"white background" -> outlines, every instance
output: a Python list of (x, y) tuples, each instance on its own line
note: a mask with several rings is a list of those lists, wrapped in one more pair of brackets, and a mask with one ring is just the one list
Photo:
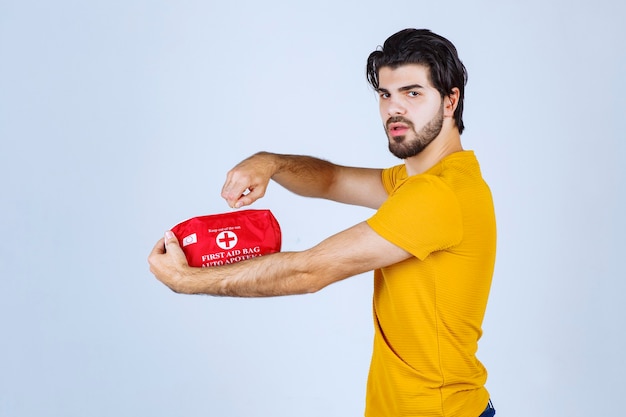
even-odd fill
[[(316, 155), (341, 164), (383, 167), (398, 163), (388, 153), (374, 94), (364, 80), (365, 57), (395, 31), (408, 27), (427, 27), (454, 41), (469, 72), (463, 141), (466, 148), (475, 150), (494, 195), (499, 231), (497, 266), (478, 356), (490, 371), (488, 386), (500, 416), (620, 416), (625, 389), (624, 294), (624, 185), (626, 64), (624, 6), (618, 1), (434, 2), (319, 1), (303, 3), (280, 1), (0, 1), (0, 370), (0, 416), (362, 416), (373, 329), (371, 322), (372, 274), (352, 278), (313, 295), (250, 300), (174, 295), (151, 276), (145, 258), (166, 229), (192, 216), (229, 211), (219, 194), (227, 169), (258, 150)], [(274, 185), (255, 208), (271, 208), (283, 228), (283, 250), (301, 250), (371, 215), (371, 211), (296, 197)]]

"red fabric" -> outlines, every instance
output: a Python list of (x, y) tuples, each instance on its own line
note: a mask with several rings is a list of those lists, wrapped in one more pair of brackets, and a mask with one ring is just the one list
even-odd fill
[(171, 229), (177, 238), (190, 266), (199, 267), (205, 267), (225, 265), (268, 254), (279, 252), (281, 248), (281, 231), (278, 222), (269, 210), (241, 210), (225, 213), (195, 217), (178, 224)]

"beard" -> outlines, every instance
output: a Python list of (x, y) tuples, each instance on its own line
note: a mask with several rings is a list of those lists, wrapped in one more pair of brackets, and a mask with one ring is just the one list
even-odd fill
[[(401, 116), (395, 116), (388, 119), (386, 123), (385, 130), (388, 136), (389, 142), (389, 151), (395, 156), (400, 159), (406, 159), (419, 154), (440, 134), (443, 126), (443, 104), (439, 112), (418, 132), (415, 131), (414, 124), (409, 120)], [(407, 135), (393, 137), (389, 134), (388, 127), (390, 123), (404, 123), (409, 127), (409, 131)]]

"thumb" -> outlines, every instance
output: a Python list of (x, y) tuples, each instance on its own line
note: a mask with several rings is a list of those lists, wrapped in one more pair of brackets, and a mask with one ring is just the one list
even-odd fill
[(175, 248), (173, 247), (177, 247), (180, 249), (178, 240), (175, 235), (172, 231), (169, 230), (165, 232), (164, 243), (167, 250)]
[(186, 256), (183, 251), (175, 234), (171, 231), (167, 231), (164, 238), (165, 252), (169, 254), (170, 259), (178, 263), (187, 263)]

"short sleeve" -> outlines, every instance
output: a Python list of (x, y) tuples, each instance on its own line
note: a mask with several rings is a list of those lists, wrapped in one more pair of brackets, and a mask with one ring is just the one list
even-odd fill
[(385, 239), (407, 251), (422, 260), (435, 251), (447, 249), (459, 243), (462, 239), (463, 234), (461, 210), (457, 199), (453, 191), (438, 177), (430, 175), (420, 175), (408, 178), (397, 185), (389, 197), (372, 217), (367, 222), (371, 228)]

